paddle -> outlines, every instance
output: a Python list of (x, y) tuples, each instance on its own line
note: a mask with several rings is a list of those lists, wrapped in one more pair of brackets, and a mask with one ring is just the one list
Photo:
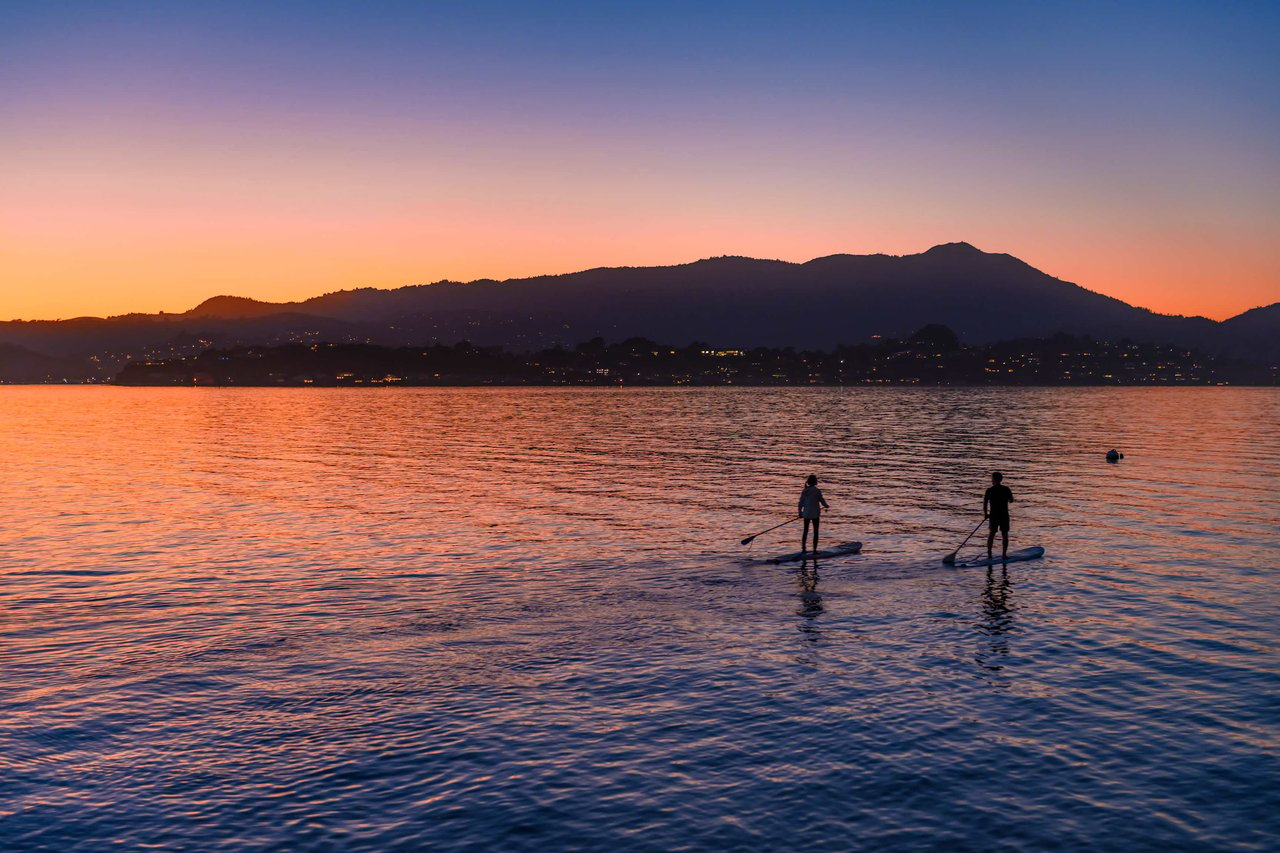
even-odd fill
[(957, 549), (945, 556), (942, 561), (945, 565), (950, 565), (954, 564), (958, 553), (981, 526), (983, 522), (987, 519), (984, 517), (965, 539)]
[(786, 521), (755, 534), (742, 539), (740, 544), (745, 546), (750, 544), (754, 539), (763, 534), (779, 528), (794, 521), (798, 520), (799, 516), (790, 518)]

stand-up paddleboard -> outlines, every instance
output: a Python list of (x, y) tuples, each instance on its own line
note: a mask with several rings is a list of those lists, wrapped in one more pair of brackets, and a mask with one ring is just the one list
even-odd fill
[(827, 558), (858, 553), (862, 546), (862, 542), (849, 542), (816, 552), (812, 551), (801, 551), (769, 558), (768, 562), (778, 564), (778, 563), (797, 562), (802, 560)]
[(1034, 546), (1010, 552), (1007, 557), (995, 556), (989, 559), (984, 556), (954, 563), (954, 567), (958, 568), (971, 567), (983, 567), (1002, 563), (1023, 561), (1037, 559), (1044, 555), (1044, 547)]

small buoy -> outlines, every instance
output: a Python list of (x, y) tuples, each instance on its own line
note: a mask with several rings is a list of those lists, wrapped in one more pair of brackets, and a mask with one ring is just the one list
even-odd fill
[(1109, 462), (1114, 463), (1124, 458), (1123, 454), (1114, 449), (1110, 449), (1106, 454), (1106, 460)]

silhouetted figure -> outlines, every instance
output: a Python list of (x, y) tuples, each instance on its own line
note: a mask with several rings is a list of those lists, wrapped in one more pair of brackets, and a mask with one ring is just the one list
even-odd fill
[(1115, 463), (1124, 458), (1124, 454), (1115, 449), (1110, 449), (1106, 455), (1106, 461), (1110, 463)]
[(806, 481), (806, 485), (801, 494), (798, 503), (798, 514), (804, 521), (801, 552), (805, 551), (811, 523), (813, 530), (813, 551), (818, 552), (819, 530), (821, 511), (829, 507), (817, 485), (819, 479), (814, 475), (810, 475)]
[(1002, 556), (1007, 557), (1009, 537), (1010, 521), (1009, 504), (1015, 499), (1010, 489), (1002, 484), (1003, 475), (999, 472), (992, 472), (992, 486), (985, 491), (983, 503), (984, 518), (989, 519), (989, 532), (987, 542), (988, 560), (992, 557), (994, 538), (998, 529), (1002, 535)]

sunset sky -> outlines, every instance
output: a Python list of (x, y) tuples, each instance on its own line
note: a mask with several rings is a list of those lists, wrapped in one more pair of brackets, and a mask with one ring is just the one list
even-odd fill
[(217, 293), (286, 301), (344, 288), (565, 272), (597, 266), (667, 264), (727, 253), (801, 261), (835, 252), (912, 254), (951, 240), (1017, 256), (1051, 274), (1155, 310), (1223, 318), (1280, 298), (1280, 3), (635, 2), (4, 2), (0, 7), (0, 320), (187, 309)]

